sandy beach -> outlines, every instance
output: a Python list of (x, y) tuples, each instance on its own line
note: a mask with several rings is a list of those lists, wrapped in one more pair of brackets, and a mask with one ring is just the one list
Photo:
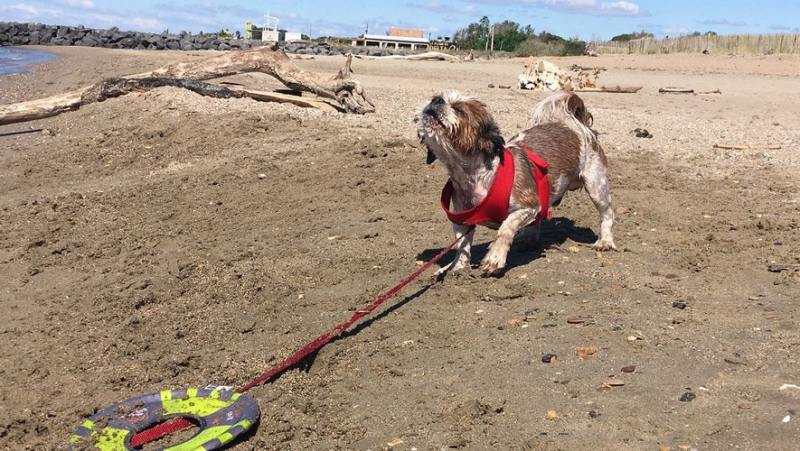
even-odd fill
[[(598, 231), (597, 213), (585, 192), (570, 193), (544, 226), (540, 248), (512, 247), (506, 272), (486, 279), (475, 266), (436, 282), (431, 270), (365, 323), (325, 347), (312, 360), (249, 392), (260, 403), (260, 423), (229, 449), (376, 450), (490, 449), (557, 450), (606, 449), (790, 450), (800, 433), (800, 331), (797, 304), (800, 297), (800, 61), (797, 56), (734, 56), (676, 54), (645, 56), (614, 55), (547, 59), (561, 66), (600, 66), (600, 86), (643, 86), (638, 94), (582, 93), (609, 160), (618, 252), (595, 253), (590, 247)], [(0, 449), (65, 449), (70, 435), (91, 413), (134, 396), (172, 388), (246, 384), (407, 276), (452, 241), (451, 228), (438, 202), (447, 174), (437, 163), (428, 167), (412, 121), (415, 108), (443, 89), (456, 89), (486, 102), (507, 138), (523, 128), (532, 107), (547, 94), (488, 86), (515, 85), (525, 59), (464, 63), (355, 59), (352, 71), (376, 103), (376, 114), (357, 116), (241, 99), (217, 100), (169, 87), (112, 99), (47, 119), (0, 127), (0, 334), (3, 344), (0, 366)], [(26, 73), (0, 77), (0, 105), (37, 99), (209, 53), (36, 47), (60, 56)], [(342, 56), (294, 61), (304, 69), (333, 74), (344, 64)], [(258, 90), (280, 88), (280, 83), (259, 73), (224, 79)], [(473, 264), (479, 263), (495, 233), (482, 228), (476, 235)], [(658, 94), (661, 87), (684, 87), (721, 94)], [(597, 347), (592, 358), (580, 359), (577, 347)], [(748, 145), (744, 150), (715, 149), (714, 144)], [(636, 138), (637, 127), (650, 131), (652, 138)], [(557, 354), (555, 363), (542, 363), (543, 354)]]

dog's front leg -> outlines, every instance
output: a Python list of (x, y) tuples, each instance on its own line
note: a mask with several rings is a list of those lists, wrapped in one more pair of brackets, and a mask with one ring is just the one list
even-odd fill
[(456, 251), (456, 258), (449, 264), (436, 271), (436, 275), (452, 272), (468, 266), (470, 265), (471, 251), (471, 246), (474, 234), (475, 228), (471, 226), (468, 226), (453, 224), (453, 229), (456, 239), (464, 236), (459, 245)]
[(516, 234), (524, 227), (528, 225), (535, 219), (539, 209), (524, 208), (515, 211), (509, 215), (499, 228), (497, 237), (490, 247), (489, 251), (482, 261), (481, 269), (487, 275), (497, 272), (505, 266), (507, 255)]

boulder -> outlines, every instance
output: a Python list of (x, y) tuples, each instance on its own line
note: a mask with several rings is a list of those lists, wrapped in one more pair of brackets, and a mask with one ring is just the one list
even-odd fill
[(118, 43), (119, 47), (124, 48), (135, 48), (137, 45), (136, 40), (132, 37), (125, 37), (118, 41)]
[(149, 39), (150, 43), (150, 48), (152, 49), (163, 50), (165, 47), (165, 43), (163, 38), (159, 35), (154, 35), (156, 36), (153, 36)]
[(79, 45), (91, 47), (100, 47), (104, 44), (99, 38), (90, 34), (85, 36), (79, 41), (75, 44)]

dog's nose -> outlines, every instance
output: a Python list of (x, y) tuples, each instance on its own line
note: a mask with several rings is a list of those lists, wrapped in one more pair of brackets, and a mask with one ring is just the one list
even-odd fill
[(444, 104), (445, 103), (443, 98), (440, 96), (436, 96), (431, 100), (431, 104), (436, 105)]

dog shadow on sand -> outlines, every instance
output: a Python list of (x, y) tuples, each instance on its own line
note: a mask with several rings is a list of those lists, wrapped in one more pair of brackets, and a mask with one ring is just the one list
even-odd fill
[[(507, 257), (506, 266), (491, 277), (502, 277), (510, 269), (528, 264), (544, 256), (546, 251), (551, 248), (557, 248), (565, 243), (568, 239), (584, 245), (590, 246), (599, 238), (590, 228), (577, 226), (572, 219), (561, 217), (554, 217), (541, 223), (541, 232), (539, 240), (528, 243), (515, 239)], [(476, 238), (473, 242), (471, 254), (472, 266), (473, 270), (480, 267), (480, 263), (488, 252), (489, 246), (494, 238), (489, 241), (482, 242)], [(443, 248), (428, 249), (417, 255), (417, 259), (426, 261), (435, 257)], [(454, 259), (456, 254), (456, 250), (451, 250), (440, 260), (439, 267), (446, 265)]]

